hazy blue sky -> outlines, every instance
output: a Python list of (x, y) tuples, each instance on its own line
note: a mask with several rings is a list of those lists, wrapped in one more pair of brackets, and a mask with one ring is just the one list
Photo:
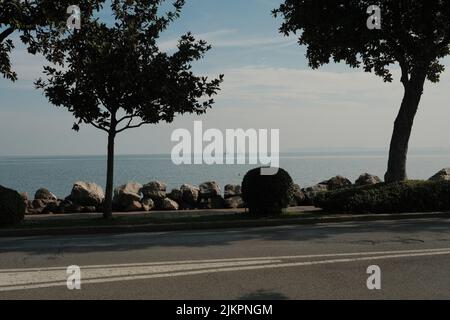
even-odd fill
[[(230, 128), (281, 128), (281, 151), (300, 150), (307, 148), (385, 148), (389, 144), (393, 123), (402, 98), (402, 87), (399, 82), (397, 69), (394, 83), (385, 85), (379, 77), (339, 65), (331, 65), (315, 71), (308, 69), (304, 55), (305, 49), (298, 46), (295, 38), (285, 38), (277, 32), (280, 22), (269, 14), (282, 1), (278, 0), (187, 0), (182, 16), (164, 35), (160, 43), (165, 50), (172, 50), (178, 36), (190, 31), (209, 42), (214, 47), (203, 61), (194, 67), (197, 72), (209, 75), (226, 74), (222, 92), (216, 98), (216, 105), (205, 116), (189, 116), (177, 119), (172, 125), (161, 124), (126, 132), (117, 138), (117, 153), (145, 154), (150, 153), (169, 153), (173, 145), (170, 141), (170, 135), (174, 128), (193, 128), (193, 120), (204, 120), (204, 126), (223, 129)], [(33, 80), (39, 76), (43, 63), (41, 58), (28, 55), (21, 46), (13, 53), (13, 64), (21, 79), (16, 84), (0, 78), (0, 155), (25, 155), (104, 154), (107, 139), (103, 132), (84, 125), (78, 134), (70, 129), (74, 121), (69, 111), (51, 106), (40, 92), (34, 89)], [(411, 147), (448, 147), (450, 138), (450, 105), (450, 73), (446, 70), (439, 84), (427, 83), (424, 95), (413, 132)], [(446, 59), (445, 64), (450, 68), (450, 59)]]

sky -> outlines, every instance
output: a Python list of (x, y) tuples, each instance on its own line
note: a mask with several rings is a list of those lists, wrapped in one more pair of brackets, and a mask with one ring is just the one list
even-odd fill
[[(213, 47), (206, 57), (194, 66), (195, 72), (213, 77), (223, 73), (226, 77), (213, 109), (203, 116), (181, 116), (171, 124), (152, 125), (124, 132), (116, 138), (116, 154), (161, 154), (170, 152), (175, 143), (170, 140), (171, 133), (178, 128), (193, 130), (193, 121), (202, 120), (204, 128), (231, 129), (280, 129), (280, 150), (286, 152), (316, 149), (363, 148), (386, 149), (389, 145), (393, 124), (401, 102), (403, 90), (399, 80), (399, 69), (393, 66), (394, 82), (386, 84), (377, 76), (339, 64), (331, 64), (314, 71), (308, 67), (304, 47), (299, 46), (294, 37), (285, 37), (277, 31), (282, 20), (273, 18), (270, 11), (280, 4), (282, 0), (187, 0), (181, 17), (171, 25), (160, 40), (160, 48), (167, 51), (173, 50), (179, 36), (189, 31), (193, 32), (197, 38), (207, 40)], [(45, 61), (40, 57), (27, 54), (22, 46), (18, 45), (12, 56), (13, 65), (21, 80), (14, 83), (0, 78), (0, 156), (13, 155), (97, 155), (106, 153), (106, 137), (103, 131), (84, 125), (78, 133), (71, 130), (74, 119), (68, 111), (52, 106), (40, 92), (34, 88), (33, 81), (40, 76)], [(449, 148), (450, 128), (448, 123), (450, 116), (450, 70), (442, 74), (440, 83), (434, 84), (427, 82), (411, 139), (411, 148)], [(443, 60), (449, 70), (450, 58)]]

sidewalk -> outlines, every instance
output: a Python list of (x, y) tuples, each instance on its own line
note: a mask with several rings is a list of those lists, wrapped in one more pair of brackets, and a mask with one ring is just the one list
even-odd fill
[(26, 217), (24, 225), (12, 228), (0, 229), (0, 237), (46, 236), (59, 235), (105, 234), (114, 233), (159, 232), (189, 230), (222, 229), (262, 227), (335, 223), (341, 223), (357, 221), (383, 221), (413, 219), (450, 218), (450, 212), (420, 213), (385, 214), (363, 214), (359, 215), (343, 214), (327, 214), (314, 207), (296, 207), (289, 209), (287, 214), (277, 217), (251, 217), (245, 214), (245, 209), (231, 210), (202, 210), (180, 211), (158, 211), (146, 213), (114, 213), (114, 221), (103, 221), (100, 214), (35, 215)]

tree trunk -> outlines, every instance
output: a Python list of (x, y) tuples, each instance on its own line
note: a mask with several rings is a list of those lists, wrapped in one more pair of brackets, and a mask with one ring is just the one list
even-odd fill
[(103, 208), (103, 216), (106, 220), (112, 218), (112, 213), (113, 209), (112, 206), (113, 194), (114, 172), (114, 150), (115, 134), (116, 136), (115, 130), (110, 130), (108, 137), (108, 142), (107, 165), (107, 174), (106, 189), (105, 200)]
[(388, 168), (385, 177), (385, 182), (391, 182), (404, 181), (407, 179), (406, 166), (408, 147), (410, 138), (415, 116), (417, 112), (421, 97), (423, 93), (423, 89), (426, 76), (426, 72), (421, 72), (412, 74), (411, 79), (403, 82), (405, 89), (404, 96), (399, 113), (394, 124), (394, 129), (391, 142), (389, 154)]

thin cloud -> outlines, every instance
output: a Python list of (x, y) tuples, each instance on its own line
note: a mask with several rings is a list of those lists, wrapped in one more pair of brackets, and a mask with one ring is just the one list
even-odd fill
[[(291, 38), (281, 37), (242, 36), (239, 36), (239, 30), (235, 29), (225, 29), (206, 33), (193, 34), (198, 39), (205, 40), (216, 48), (228, 48), (251, 47), (260, 47), (262, 46), (279, 47), (289, 46), (297, 42)], [(169, 51), (177, 48), (178, 38), (164, 41), (159, 44), (160, 49), (163, 51)]]

